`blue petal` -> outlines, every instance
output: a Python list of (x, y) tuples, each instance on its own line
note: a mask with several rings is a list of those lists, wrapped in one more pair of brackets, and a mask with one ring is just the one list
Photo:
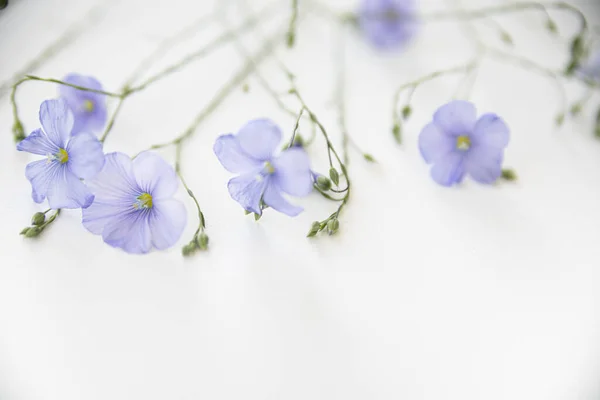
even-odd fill
[(102, 235), (104, 241), (111, 246), (119, 248), (131, 254), (144, 254), (149, 252), (152, 248), (151, 233), (149, 223), (149, 217), (150, 213), (147, 211), (141, 211), (132, 209), (129, 213), (121, 214), (116, 218), (114, 218), (107, 223), (103, 230)]
[(79, 180), (66, 166), (55, 161), (49, 162), (45, 160), (41, 160), (29, 164), (26, 168), (26, 175), (32, 185), (32, 197), (35, 202), (40, 203), (47, 197), (50, 208), (57, 209), (62, 208), (69, 209), (86, 208), (93, 202), (94, 196), (84, 183)]
[(439, 129), (437, 125), (433, 123), (430, 123), (424, 127), (419, 136), (419, 147), (421, 154), (425, 161), (429, 164), (434, 162), (438, 159), (453, 151), (456, 146), (456, 140), (453, 136), (447, 135)]
[(135, 202), (141, 191), (136, 182), (133, 174), (132, 163), (131, 159), (126, 155), (122, 153), (111, 153), (106, 155), (106, 160), (103, 169), (92, 179), (86, 182), (92, 192), (95, 196), (95, 200), (91, 206), (83, 210), (83, 224), (90, 232), (100, 235), (107, 224), (115, 219), (120, 219), (125, 214), (132, 211)]
[(266, 119), (258, 119), (249, 122), (240, 130), (236, 137), (241, 148), (244, 152), (256, 160), (265, 161), (270, 161), (280, 143), (282, 139), (282, 134), (280, 129), (273, 121)]
[(477, 112), (475, 106), (470, 102), (459, 100), (454, 100), (439, 108), (435, 113), (433, 118), (435, 123), (444, 133), (456, 136), (471, 133), (477, 120)]
[(153, 199), (158, 200), (172, 197), (176, 192), (179, 186), (179, 179), (173, 167), (167, 163), (164, 159), (157, 154), (149, 151), (147, 151), (138, 155), (133, 161), (133, 171), (136, 181), (142, 192), (148, 193), (152, 195)]
[(179, 201), (174, 199), (160, 200), (155, 202), (150, 214), (149, 225), (153, 246), (159, 250), (165, 250), (175, 245), (181, 236), (186, 225), (187, 219), (187, 214), (185, 206)]
[(243, 173), (260, 168), (263, 162), (255, 159), (245, 153), (241, 148), (237, 139), (233, 134), (218, 136), (213, 148), (214, 152), (224, 168), (233, 173)]
[(83, 133), (72, 138), (69, 142), (66, 149), (69, 159), (67, 164), (70, 170), (78, 177), (82, 179), (91, 179), (102, 170), (105, 162), (105, 158), (102, 145), (96, 137), (87, 133)]
[[(74, 115), (74, 119), (73, 136), (82, 132), (95, 133), (100, 132), (103, 128), (107, 119), (106, 96), (101, 94), (80, 90), (69, 86), (61, 85), (59, 88), (59, 94), (68, 104)], [(67, 83), (95, 90), (103, 90), (101, 83), (96, 79), (92, 77), (75, 74), (71, 74), (62, 79)], [(93, 104), (93, 111), (88, 111), (85, 107), (87, 100)]]
[(273, 160), (273, 166), (275, 170), (273, 177), (278, 187), (286, 193), (295, 196), (305, 196), (311, 193), (313, 188), (312, 172), (311, 172), (309, 159), (305, 151), (300, 148), (292, 148), (285, 151), (277, 158)]
[(67, 142), (70, 136), (74, 122), (73, 115), (65, 101), (61, 99), (49, 100), (43, 102), (40, 107), (39, 118), (43, 129), (50, 142), (60, 148), (65, 148)]
[[(363, 0), (359, 13), (359, 23), (363, 31), (369, 40), (376, 46), (383, 49), (399, 47), (409, 41), (414, 35), (418, 27), (418, 21), (416, 15), (416, 2), (413, 0)], [(393, 12), (397, 14), (399, 18), (393, 19), (385, 18), (385, 13)]]
[(476, 181), (483, 184), (492, 184), (500, 177), (502, 172), (503, 152), (492, 147), (480, 146), (472, 147), (465, 158), (465, 171)]
[(431, 175), (434, 181), (443, 186), (451, 186), (462, 181), (465, 173), (464, 164), (464, 159), (465, 155), (462, 153), (457, 151), (455, 152), (451, 152), (436, 161), (431, 170)]
[(17, 144), (17, 150), (45, 156), (49, 155), (53, 155), (57, 153), (60, 148), (49, 139), (42, 129), (39, 129), (33, 132), (22, 141)]
[(267, 186), (270, 177), (263, 177), (258, 171), (239, 176), (231, 179), (228, 184), (229, 192), (232, 198), (240, 204), (245, 210), (261, 215), (262, 211), (260, 207), (260, 201)]
[(472, 142), (474, 146), (484, 146), (499, 150), (503, 149), (508, 145), (510, 137), (509, 128), (501, 118), (494, 114), (489, 113), (481, 116), (476, 124), (472, 135), (471, 136)]
[(273, 184), (269, 184), (266, 189), (264, 193), (263, 198), (264, 203), (275, 210), (292, 217), (299, 215), (303, 211), (302, 207), (295, 206), (291, 204), (284, 198), (277, 185)]

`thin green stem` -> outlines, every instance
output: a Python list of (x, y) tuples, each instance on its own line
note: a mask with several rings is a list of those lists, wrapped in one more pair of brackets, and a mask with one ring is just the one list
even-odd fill
[(123, 96), (119, 98), (117, 106), (110, 119), (108, 122), (104, 132), (100, 139), (101, 144), (102, 142), (103, 144), (111, 131), (113, 127), (117, 117), (124, 103), (126, 98), (128, 97), (129, 93), (123, 95)]
[(303, 106), (298, 113), (297, 115), (298, 115), (293, 131), (292, 136), (289, 143), (288, 148), (291, 148), (294, 144), (294, 142), (296, 138), (297, 132), (299, 128), (300, 122), (304, 114), (305, 109)]
[(197, 229), (194, 235), (195, 238), (201, 233), (205, 231), (206, 224), (205, 223), (205, 218), (200, 206), (199, 202), (193, 192), (189, 187), (186, 182), (183, 176), (181, 169), (181, 158), (182, 144), (178, 143), (176, 146), (175, 169), (181, 181), (189, 196), (193, 201), (196, 207), (198, 215), (199, 224)]
[(206, 107), (200, 111), (187, 128), (179, 136), (168, 142), (152, 146), (151, 149), (158, 149), (179, 144), (192, 136), (200, 124), (209, 116), (228, 98), (230, 94), (246, 80), (250, 74), (254, 72), (258, 64), (268, 57), (272, 53), (277, 42), (277, 36), (273, 36), (272, 38), (265, 42), (263, 46), (256, 54), (253, 60), (248, 60), (244, 65), (217, 93)]
[(299, 0), (291, 0), (291, 6), (292, 10), (289, 24), (289, 28), (287, 34), (287, 44), (290, 49), (294, 46), (296, 38), (297, 23), (299, 10)]

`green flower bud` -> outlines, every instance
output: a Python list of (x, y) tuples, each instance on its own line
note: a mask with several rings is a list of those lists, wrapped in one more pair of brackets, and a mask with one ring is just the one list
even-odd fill
[(505, 43), (509, 45), (514, 45), (514, 43), (512, 38), (508, 32), (504, 31), (502, 31), (501, 34), (501, 40)]
[(515, 181), (517, 180), (517, 176), (515, 171), (512, 169), (503, 169), (502, 172), (502, 176), (501, 174), (502, 179), (509, 181)]
[(582, 111), (583, 107), (581, 103), (575, 103), (577, 104), (573, 104), (570, 110), (570, 113), (574, 116), (578, 115), (581, 111)]
[(557, 126), (562, 126), (565, 120), (565, 115), (562, 113), (558, 115), (557, 116), (555, 121)]
[(304, 139), (300, 134), (296, 134), (295, 138), (294, 139), (294, 146), (300, 147), (304, 147)]
[(36, 226), (37, 227), (32, 227), (28, 229), (26, 233), (23, 235), (27, 238), (34, 238), (38, 236), (42, 231), (42, 229), (41, 228)]
[(208, 235), (206, 233), (202, 232), (197, 238), (196, 236), (196, 244), (199, 249), (204, 251), (208, 249), (209, 239)]
[(394, 137), (399, 145), (402, 141), (402, 131), (401, 126), (399, 122), (396, 122), (393, 127), (392, 132)]
[(262, 215), (263, 214), (256, 214), (255, 212), (254, 217), (255, 221), (257, 221), (261, 219)]
[(410, 117), (412, 113), (412, 109), (410, 105), (407, 105), (403, 107), (402, 112), (403, 119), (406, 120)]
[(25, 139), (26, 137), (24, 131), (24, 129), (22, 123), (18, 120), (16, 120), (13, 125), (12, 130), (14, 136), (15, 142), (19, 142)]
[(329, 220), (328, 224), (327, 222), (327, 227), (329, 235), (331, 235), (335, 233), (339, 230), (339, 220), (336, 218)]
[(186, 257), (190, 256), (195, 253), (196, 249), (196, 245), (193, 242), (186, 245), (182, 248), (182, 254), (185, 258)]
[(316, 236), (321, 229), (321, 223), (317, 221), (315, 221), (311, 226), (311, 227), (307, 235), (307, 237), (312, 237)]
[(244, 83), (242, 87), (242, 91), (245, 93), (248, 93), (250, 90), (249, 84), (248, 83)]
[(369, 162), (374, 163), (376, 162), (375, 158), (371, 155), (367, 153), (366, 153), (364, 154), (363, 155), (364, 159)]
[(330, 179), (322, 175), (319, 175), (317, 179), (317, 185), (321, 190), (326, 191), (330, 190), (332, 186), (332, 183)]
[(45, 214), (41, 212), (38, 212), (34, 214), (32, 218), (32, 225), (38, 226), (42, 225), (45, 221)]
[(329, 171), (329, 174), (332, 182), (337, 186), (339, 186), (339, 174), (337, 170), (333, 167), (331, 167)]
[(24, 228), (19, 234), (22, 235), (26, 235), (29, 230), (32, 228), (29, 227)]

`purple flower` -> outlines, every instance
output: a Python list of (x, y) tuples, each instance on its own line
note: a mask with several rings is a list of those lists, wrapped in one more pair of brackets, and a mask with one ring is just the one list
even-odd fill
[(377, 47), (384, 49), (400, 47), (406, 44), (412, 37), (415, 33), (418, 25), (416, 0), (362, 0), (358, 14), (358, 21), (361, 28), (369, 40)]
[(284, 198), (283, 193), (298, 197), (308, 195), (314, 187), (308, 157), (303, 148), (295, 147), (285, 150), (278, 156), (273, 155), (282, 139), (281, 130), (271, 121), (264, 118), (248, 122), (236, 135), (231, 134), (219, 136), (214, 146), (214, 151), (222, 165), (229, 171), (240, 175), (230, 180), (228, 186), (231, 197), (235, 200), (247, 211), (262, 215), (261, 201), (270, 207), (289, 216), (295, 216), (302, 212), (302, 208), (291, 204)]
[(433, 164), (431, 171), (432, 178), (438, 183), (445, 186), (451, 186), (461, 182), (465, 174), (469, 174), (475, 181), (486, 184), (490, 184), (496, 181), (500, 176), (504, 150), (509, 141), (509, 129), (502, 119), (495, 114), (487, 113), (477, 119), (477, 112), (475, 107), (472, 103), (465, 101), (452, 101), (437, 110), (433, 117), (433, 121), (424, 127), (419, 137), (419, 145), (422, 156), (428, 164)]
[(578, 69), (578, 74), (584, 79), (589, 80), (595, 82), (600, 82), (600, 50), (587, 60), (585, 64)]
[[(107, 119), (106, 96), (102, 94), (76, 89), (72, 87), (64, 85), (60, 85), (59, 92), (60, 96), (66, 101), (74, 114), (75, 122), (73, 133), (77, 134), (82, 132), (97, 133), (103, 129)], [(103, 90), (101, 83), (95, 78), (72, 73), (65, 77), (62, 81), (75, 85), (96, 90)]]
[(83, 211), (83, 224), (92, 234), (101, 235), (106, 243), (114, 247), (120, 248), (129, 253), (140, 254), (148, 253), (153, 247), (159, 250), (164, 250), (174, 245), (179, 239), (186, 225), (186, 209), (180, 201), (172, 198), (180, 186), (175, 170), (159, 156), (151, 152), (143, 152), (132, 160), (126, 154), (115, 152), (106, 155), (106, 163), (101, 172), (88, 183), (95, 196), (95, 201), (91, 206)]
[(72, 137), (73, 115), (66, 103), (60, 99), (44, 101), (41, 105), (39, 115), (42, 128), (35, 131), (17, 145), (17, 150), (45, 156), (45, 159), (28, 164), (26, 168), (26, 177), (31, 182), (33, 200), (37, 203), (42, 203), (47, 197), (50, 208), (55, 209), (63, 208), (72, 209), (89, 207), (95, 197), (81, 180), (93, 178), (102, 168), (105, 160), (101, 144), (96, 137), (90, 134), (82, 134)]

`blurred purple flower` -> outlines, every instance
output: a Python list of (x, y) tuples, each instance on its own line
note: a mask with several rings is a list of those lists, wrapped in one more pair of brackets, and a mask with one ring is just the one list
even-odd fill
[(159, 156), (151, 152), (143, 152), (132, 160), (126, 154), (115, 152), (106, 155), (106, 163), (101, 172), (92, 180), (87, 183), (95, 196), (93, 204), (83, 211), (83, 224), (92, 234), (100, 235), (107, 244), (133, 254), (146, 254), (154, 248), (164, 250), (174, 245), (179, 239), (185, 227), (187, 214), (184, 205), (178, 200), (172, 198), (180, 185), (175, 170)]
[(475, 106), (471, 102), (457, 100), (440, 107), (433, 116), (433, 121), (424, 127), (419, 137), (419, 145), (422, 156), (428, 164), (433, 164), (431, 171), (432, 178), (438, 183), (445, 186), (451, 186), (461, 182), (465, 175), (469, 174), (475, 181), (485, 184), (490, 184), (496, 181), (500, 176), (504, 150), (509, 141), (509, 129), (502, 119), (494, 114), (484, 114), (478, 120)]
[(93, 178), (102, 168), (105, 160), (101, 144), (95, 136), (86, 133), (72, 136), (73, 120), (73, 115), (66, 103), (61, 99), (44, 101), (41, 105), (39, 115), (42, 128), (35, 131), (17, 145), (17, 150), (45, 156), (46, 159), (29, 163), (26, 168), (26, 176), (31, 183), (33, 200), (37, 203), (42, 203), (47, 197), (50, 208), (54, 209), (67, 208), (65, 209), (86, 208), (92, 203), (94, 196), (81, 180)]
[(600, 51), (598, 51), (592, 55), (578, 70), (578, 74), (584, 79), (589, 80), (595, 82), (600, 82)]
[(407, 43), (413, 36), (416, 32), (418, 26), (417, 9), (416, 0), (362, 0), (358, 14), (358, 21), (361, 28), (369, 40), (377, 47), (384, 49), (401, 47)]
[(289, 216), (295, 216), (302, 212), (302, 208), (291, 204), (284, 198), (283, 193), (295, 196), (306, 196), (312, 191), (313, 181), (307, 154), (301, 147), (293, 147), (283, 151), (279, 156), (273, 155), (282, 138), (281, 130), (272, 121), (265, 119), (259, 119), (248, 122), (236, 135), (230, 134), (220, 136), (215, 143), (214, 151), (222, 165), (230, 172), (242, 174), (229, 180), (228, 187), (231, 197), (239, 203), (247, 211), (262, 215), (261, 201), (270, 207)]
[[(74, 135), (82, 132), (95, 133), (102, 131), (107, 119), (106, 95), (81, 90), (65, 85), (60, 85), (59, 90), (60, 95), (68, 104), (74, 114), (75, 122), (73, 130)], [(96, 90), (103, 90), (101, 83), (95, 78), (72, 73), (66, 76), (62, 81), (75, 85)]]

